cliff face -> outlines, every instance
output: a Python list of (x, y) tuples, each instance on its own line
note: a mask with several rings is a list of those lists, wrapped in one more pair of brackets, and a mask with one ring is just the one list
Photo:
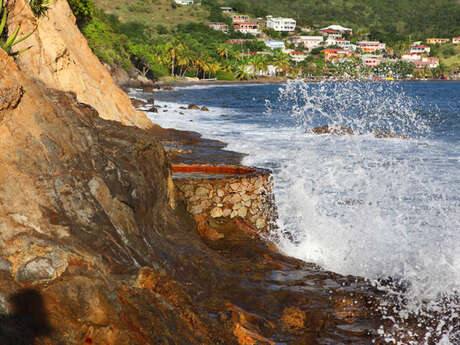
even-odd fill
[(211, 344), (211, 327), (204, 323), (196, 308), (177, 282), (170, 278), (171, 267), (187, 267), (183, 262), (179, 263), (171, 246), (186, 246), (198, 241), (186, 233), (193, 227), (186, 214), (175, 210), (168, 167), (162, 147), (142, 130), (99, 118), (93, 108), (77, 102), (74, 94), (49, 89), (31, 80), (18, 70), (14, 62), (0, 50), (0, 315), (0, 344), (7, 344), (94, 344), (158, 344), (171, 342), (186, 344)]
[(75, 18), (70, 9), (66, 0), (54, 0), (46, 16), (36, 19), (28, 6), (28, 0), (9, 0), (7, 4), (9, 9), (8, 26), (14, 28), (21, 24), (21, 34), (29, 33), (37, 28), (31, 37), (17, 46), (18, 50), (31, 46), (29, 50), (18, 57), (17, 61), (20, 69), (33, 78), (42, 81), (47, 87), (65, 91), (71, 91), (75, 93), (79, 102), (88, 104), (95, 108), (103, 118), (118, 121), (126, 125), (133, 125), (143, 128), (151, 127), (151, 123), (143, 113), (135, 110), (126, 94), (117, 87), (109, 73), (92, 52), (83, 36), (75, 24)]

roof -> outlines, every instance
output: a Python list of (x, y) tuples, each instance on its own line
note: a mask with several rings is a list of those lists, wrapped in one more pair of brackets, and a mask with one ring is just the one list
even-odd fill
[(236, 22), (232, 24), (235, 25), (255, 25), (259, 26), (259, 24), (258, 23), (250, 22)]
[(412, 48), (430, 48), (430, 46), (426, 45), (416, 45), (412, 46)]
[(348, 31), (352, 31), (352, 29), (351, 28), (347, 28), (343, 27), (340, 25), (329, 25), (329, 26), (322, 29), (321, 30), (321, 31), (330, 30), (341, 31), (339, 32)]

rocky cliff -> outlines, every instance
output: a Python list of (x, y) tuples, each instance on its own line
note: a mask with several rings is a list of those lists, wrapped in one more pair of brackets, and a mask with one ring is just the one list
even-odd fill
[(8, 0), (7, 5), (9, 10), (8, 27), (14, 28), (21, 24), (21, 34), (35, 30), (34, 34), (15, 48), (19, 50), (31, 46), (29, 50), (18, 57), (17, 61), (20, 69), (33, 78), (41, 81), (48, 87), (64, 91), (71, 91), (75, 93), (78, 101), (88, 104), (95, 108), (103, 118), (118, 121), (126, 125), (133, 125), (143, 128), (148, 128), (152, 124), (143, 113), (135, 110), (126, 94), (117, 87), (109, 73), (92, 52), (83, 36), (75, 24), (75, 18), (70, 9), (66, 0), (53, 0), (46, 16), (36, 18), (33, 14), (27, 0)]
[[(373, 291), (359, 279), (342, 277), (279, 254), (272, 246), (257, 237), (257, 232), (239, 219), (215, 219), (204, 214), (195, 220), (186, 212), (183, 201), (175, 194), (165, 153), (150, 131), (122, 125), (118, 122), (101, 119), (93, 107), (79, 102), (74, 93), (50, 89), (20, 71), (13, 60), (0, 50), (0, 345), (100, 344), (104, 345), (187, 344), (273, 344), (281, 342), (295, 344), (339, 343), (368, 344), (379, 324), (373, 313)], [(212, 238), (206, 238), (206, 233), (218, 233)]]

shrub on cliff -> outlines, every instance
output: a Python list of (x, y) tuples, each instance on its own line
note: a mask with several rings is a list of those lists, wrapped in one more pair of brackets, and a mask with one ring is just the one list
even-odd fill
[(71, 8), (77, 20), (78, 27), (81, 27), (90, 21), (95, 12), (95, 7), (94, 0), (68, 0), (69, 5)]

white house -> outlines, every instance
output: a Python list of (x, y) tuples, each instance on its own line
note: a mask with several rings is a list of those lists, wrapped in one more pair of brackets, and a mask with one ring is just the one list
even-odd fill
[(303, 52), (297, 51), (290, 49), (288, 49), (283, 52), (287, 54), (288, 54), (291, 60), (295, 62), (300, 62), (304, 61), (307, 57), (307, 54)]
[(224, 13), (232, 13), (234, 11), (233, 8), (229, 7), (220, 7), (221, 11)]
[(368, 54), (365, 54), (361, 56), (362, 61), (366, 66), (373, 67), (379, 66), (382, 62), (383, 60), (381, 56)]
[(285, 45), (283, 41), (273, 40), (267, 40), (264, 42), (267, 47), (273, 50), (276, 49), (285, 49)]
[(194, 0), (175, 0), (176, 3), (180, 5), (192, 5), (194, 4)]
[(330, 32), (334, 31), (343, 34), (347, 33), (351, 35), (352, 33), (352, 29), (350, 28), (346, 28), (340, 25), (330, 25), (327, 27), (323, 28), (318, 31), (323, 32)]
[(213, 22), (209, 22), (205, 24), (213, 30), (220, 31), (226, 33), (228, 33), (229, 29), (227, 24), (223, 23)]
[(259, 24), (250, 22), (237, 22), (235, 23), (234, 24), (234, 30), (242, 33), (256, 35), (260, 34), (259, 28)]
[(286, 41), (290, 44), (294, 44), (296, 47), (301, 46), (302, 46), (306, 48), (310, 51), (315, 48), (321, 46), (323, 42), (323, 36), (291, 36), (293, 37), (289, 37)]
[(409, 62), (413, 62), (416, 61), (421, 60), (421, 55), (417, 53), (406, 53), (401, 56), (401, 60)]
[(376, 41), (361, 41), (357, 43), (358, 48), (362, 51), (366, 53), (373, 53), (377, 51), (382, 51), (386, 49), (386, 45), (387, 44)]
[(266, 24), (267, 28), (273, 29), (274, 30), (278, 32), (290, 32), (295, 31), (296, 26), (296, 22), (294, 19), (290, 18), (283, 18), (281, 17), (275, 18), (271, 16), (267, 16), (267, 20)]
[(460, 44), (460, 37), (453, 37), (452, 40), (452, 44)]
[(351, 43), (350, 41), (340, 38), (335, 38), (330, 36), (326, 41), (326, 46), (337, 46), (341, 48), (342, 49), (346, 49), (352, 51), (356, 50), (356, 45), (352, 44)]
[(430, 52), (430, 46), (426, 45), (415, 45), (411, 47), (411, 49), (410, 53), (423, 54), (429, 54)]

